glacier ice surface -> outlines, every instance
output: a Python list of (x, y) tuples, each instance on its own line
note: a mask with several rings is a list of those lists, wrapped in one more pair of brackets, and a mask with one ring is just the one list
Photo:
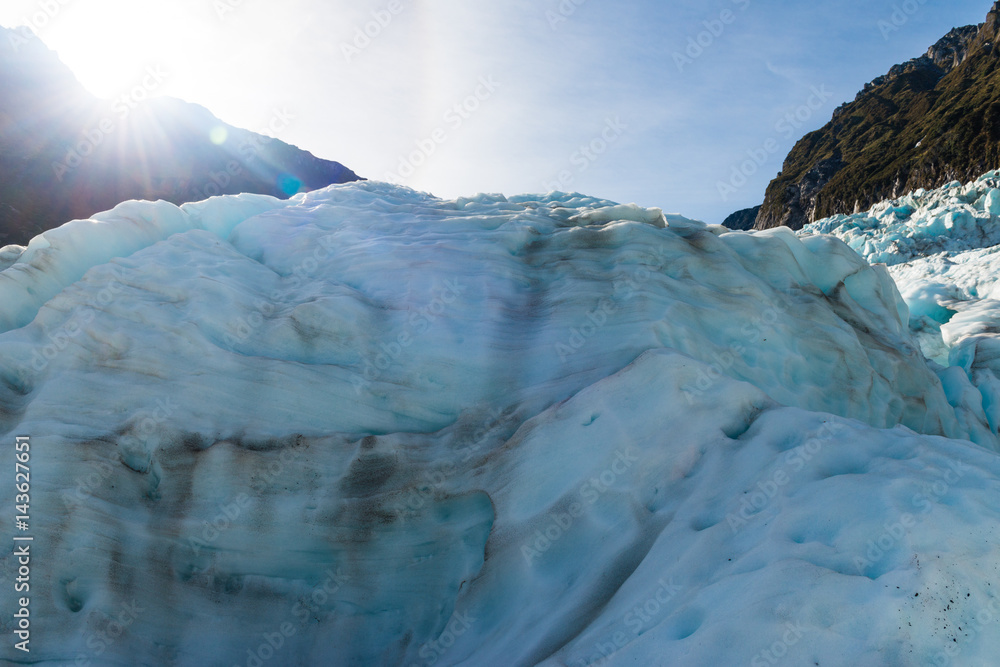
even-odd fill
[[(32, 664), (165, 665), (340, 664), (432, 665), (745, 664), (925, 664), (960, 653), (962, 661), (990, 660), (1000, 647), (985, 614), (1000, 615), (990, 582), (1000, 559), (989, 547), (997, 526), (999, 384), (988, 363), (989, 333), (957, 334), (952, 367), (926, 362), (913, 317), (960, 331), (963, 303), (993, 287), (984, 281), (895, 284), (897, 272), (963, 229), (962, 252), (988, 253), (984, 213), (1000, 206), (1000, 195), (950, 187), (975, 213), (937, 215), (890, 268), (864, 260), (853, 237), (789, 232), (733, 233), (676, 215), (569, 193), (440, 199), (399, 186), (364, 181), (296, 196), (287, 201), (243, 194), (180, 206), (134, 201), (0, 252), (0, 375), (0, 430), (33, 438)], [(16, 605), (9, 580), (0, 594), (6, 610)], [(0, 570), (10, 580), (14, 555), (5, 551)], [(4, 645), (2, 658), (27, 663), (25, 656)], [(12, 446), (0, 454), (13, 469)], [(0, 496), (12, 506), (12, 484)]]

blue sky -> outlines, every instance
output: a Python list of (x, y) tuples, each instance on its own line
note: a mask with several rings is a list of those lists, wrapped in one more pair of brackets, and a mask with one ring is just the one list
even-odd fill
[[(894, 64), (919, 55), (952, 27), (982, 22), (993, 2), (986, 0), (832, 0), (823, 3), (756, 0), (660, 1), (557, 0), (481, 2), (451, 0), (90, 0), (5, 0), (0, 12), (2, 26), (30, 25), (96, 95), (115, 97), (140, 84), (147, 66), (158, 66), (168, 76), (153, 92), (203, 104), (226, 122), (251, 129), (278, 128), (276, 136), (374, 179), (393, 180), (448, 198), (482, 191), (512, 194), (559, 188), (654, 207), (715, 223), (736, 209), (758, 204), (789, 149), (801, 135), (828, 122), (834, 109)], [(742, 165), (752, 175), (744, 181), (733, 173)]]

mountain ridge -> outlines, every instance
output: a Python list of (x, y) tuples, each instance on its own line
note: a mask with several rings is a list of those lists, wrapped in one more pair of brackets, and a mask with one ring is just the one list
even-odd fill
[(754, 229), (766, 229), (783, 225), (798, 230), (807, 223), (840, 213), (850, 214), (919, 188), (935, 188), (955, 180), (968, 181), (1000, 164), (1000, 70), (994, 45), (1000, 31), (1000, 3), (995, 3), (983, 24), (953, 28), (922, 55), (895, 66), (863, 87), (854, 100), (838, 107), (827, 125), (802, 137), (789, 152), (777, 177), (768, 186)]
[[(134, 89), (110, 101), (91, 96), (62, 61), (27, 29), (12, 30), (0, 26), (0, 86), (6, 93), (0, 101), (0, 244), (25, 243), (37, 234), (73, 219), (83, 219), (130, 199), (162, 199), (177, 205), (222, 194), (254, 193), (286, 198), (295, 193), (362, 179), (342, 163), (323, 159), (265, 134), (252, 132), (224, 123), (204, 107), (174, 98), (152, 96), (165, 77), (157, 66), (147, 66)], [(290, 114), (276, 108), (270, 129), (272, 135), (290, 122)]]

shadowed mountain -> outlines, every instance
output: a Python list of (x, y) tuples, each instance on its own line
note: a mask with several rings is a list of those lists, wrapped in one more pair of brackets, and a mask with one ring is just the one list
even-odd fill
[(915, 189), (937, 187), (954, 180), (967, 181), (1000, 165), (1000, 52), (995, 48), (1000, 20), (1000, 3), (996, 3), (983, 24), (953, 29), (924, 55), (895, 67), (865, 86), (854, 101), (838, 107), (828, 125), (801, 138), (786, 158), (781, 172), (769, 185), (754, 228), (763, 229), (785, 225), (797, 230), (807, 223), (838, 213), (851, 213), (867, 209), (878, 201), (897, 197)]
[(756, 205), (756, 207), (745, 209), (735, 212), (726, 218), (722, 224), (729, 229), (744, 231), (753, 229), (756, 219), (761, 207)]
[[(162, 199), (179, 204), (221, 194), (256, 193), (285, 198), (295, 193), (360, 179), (341, 163), (325, 160), (271, 137), (224, 124), (203, 107), (168, 97), (149, 98), (166, 76), (154, 66), (147, 67), (131, 90), (112, 100), (101, 100), (89, 94), (56, 55), (26, 29), (10, 30), (0, 27), (0, 180), (0, 245), (27, 242), (34, 235), (72, 219), (84, 218), (129, 199)], [(284, 110), (276, 109), (267, 131), (275, 133), (294, 121)]]

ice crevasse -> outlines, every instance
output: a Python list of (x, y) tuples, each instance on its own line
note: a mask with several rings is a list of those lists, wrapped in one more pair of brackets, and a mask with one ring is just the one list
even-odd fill
[[(440, 199), (397, 186), (364, 181), (297, 196), (287, 201), (241, 194), (183, 206), (131, 201), (87, 221), (74, 221), (0, 255), (0, 431), (32, 441), (32, 620), (37, 633), (30, 656), (4, 645), (2, 658), (25, 664), (192, 665), (311, 664), (468, 665), (707, 664), (945, 664), (941, 660), (986, 660), (1000, 648), (988, 615), (1000, 616), (990, 583), (1000, 559), (990, 547), (997, 524), (997, 440), (986, 394), (970, 368), (927, 364), (891, 274), (830, 235), (798, 236), (784, 229), (748, 235), (643, 208), (568, 193)], [(15, 554), (3, 552), (3, 608), (15, 608)], [(0, 454), (13, 470), (13, 446)], [(0, 620), (10, 637), (15, 619)], [(13, 486), (0, 493), (13, 506)]]

